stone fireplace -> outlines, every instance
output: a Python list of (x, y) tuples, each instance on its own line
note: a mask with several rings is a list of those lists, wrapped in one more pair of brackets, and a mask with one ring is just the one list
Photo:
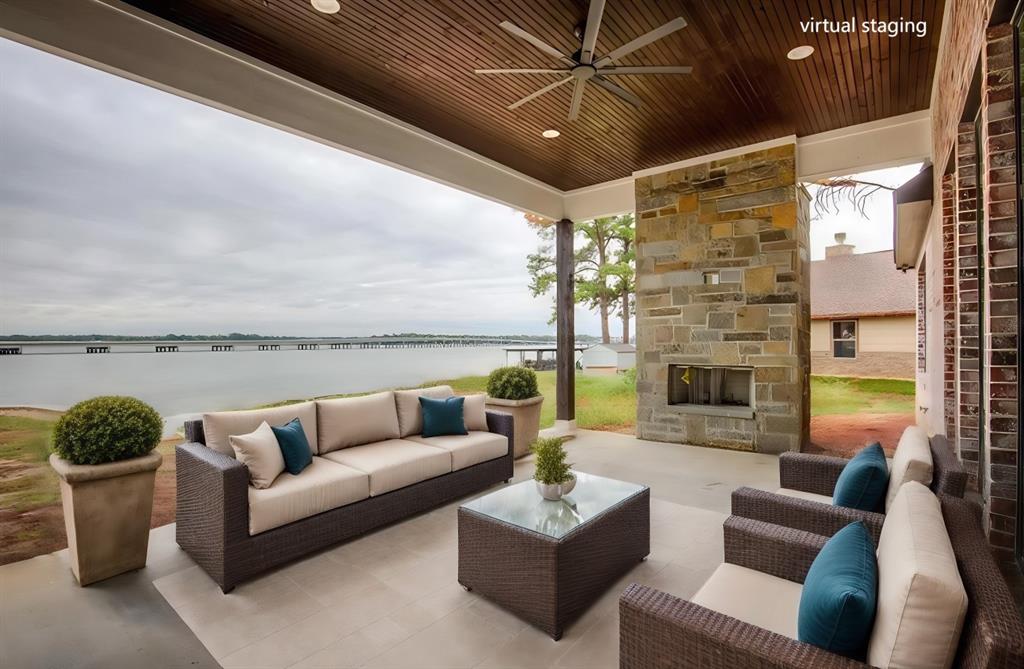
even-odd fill
[(809, 438), (809, 303), (808, 194), (795, 180), (795, 144), (782, 145), (636, 178), (637, 224), (637, 300), (638, 436), (647, 439), (773, 453), (799, 449)]

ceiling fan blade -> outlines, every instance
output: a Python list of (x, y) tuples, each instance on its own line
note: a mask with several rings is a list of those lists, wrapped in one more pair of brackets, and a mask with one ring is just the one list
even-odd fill
[(568, 121), (574, 121), (578, 118), (584, 93), (585, 81), (581, 79), (576, 79), (568, 116)]
[(599, 68), (604, 65), (609, 63), (685, 27), (687, 23), (682, 17), (678, 17), (658, 28), (638, 37), (610, 52), (594, 63), (594, 66)]
[(623, 88), (603, 78), (603, 76), (593, 76), (589, 81), (601, 87), (622, 99), (633, 106), (638, 108), (643, 106), (642, 101), (637, 96)]
[(580, 62), (584, 64), (589, 64), (593, 61), (594, 51), (605, 4), (605, 0), (591, 0), (585, 26), (585, 33), (582, 41), (580, 57)]
[(656, 74), (692, 74), (693, 68), (689, 66), (649, 66), (627, 67), (618, 67), (613, 66), (601, 68), (598, 73), (605, 76), (610, 75), (633, 75)]
[(564, 77), (565, 78), (548, 85), (521, 99), (508, 106), (508, 110), (513, 110), (526, 103), (572, 80), (571, 76)]
[(538, 68), (534, 69), (530, 68), (514, 68), (512, 69), (476, 69), (472, 71), (477, 74), (556, 74), (560, 73), (564, 74), (570, 71), (567, 69), (544, 69)]
[(515, 25), (508, 21), (504, 21), (498, 26), (511, 34), (523, 40), (528, 42), (545, 53), (570, 65), (576, 65), (573, 61), (557, 49)]

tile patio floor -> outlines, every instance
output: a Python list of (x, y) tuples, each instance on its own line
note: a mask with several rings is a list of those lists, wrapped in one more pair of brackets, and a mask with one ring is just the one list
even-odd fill
[[(692, 594), (722, 559), (721, 524), (728, 512), (730, 491), (739, 486), (778, 487), (776, 457), (648, 442), (619, 434), (583, 431), (567, 447), (572, 462), (582, 471), (644, 483), (652, 488), (652, 554), (616, 584), (555, 642), (483, 598), (463, 591), (456, 581), (456, 502), (307, 558), (241, 585), (227, 597), (175, 544), (172, 525), (152, 531), (148, 568), (83, 589), (74, 584), (64, 551), (0, 568), (0, 666), (105, 667), (494, 667), (617, 667), (617, 597), (628, 582), (643, 582), (685, 597)], [(516, 464), (516, 480), (529, 478), (533, 468), (529, 460)]]

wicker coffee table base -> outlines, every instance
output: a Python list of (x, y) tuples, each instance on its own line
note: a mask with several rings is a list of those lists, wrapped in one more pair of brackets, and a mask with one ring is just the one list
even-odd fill
[(459, 581), (464, 587), (493, 601), (558, 640), (565, 626), (581, 614), (621, 576), (646, 557), (650, 551), (650, 491), (646, 488), (560, 538), (556, 539), (462, 508), (458, 510)]

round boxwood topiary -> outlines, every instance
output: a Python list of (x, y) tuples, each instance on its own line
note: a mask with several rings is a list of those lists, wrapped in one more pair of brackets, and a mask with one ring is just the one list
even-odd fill
[(509, 366), (496, 369), (489, 375), (487, 386), (487, 392), (490, 397), (494, 398), (512, 400), (521, 400), (539, 396), (536, 373), (532, 370), (523, 367)]
[(135, 398), (122, 396), (101, 396), (78, 403), (71, 408), (56, 422), (53, 439), (53, 450), (61, 457), (75, 464), (86, 465), (97, 465), (142, 456), (154, 450), (162, 436), (163, 422), (159, 414), (149, 405)]

